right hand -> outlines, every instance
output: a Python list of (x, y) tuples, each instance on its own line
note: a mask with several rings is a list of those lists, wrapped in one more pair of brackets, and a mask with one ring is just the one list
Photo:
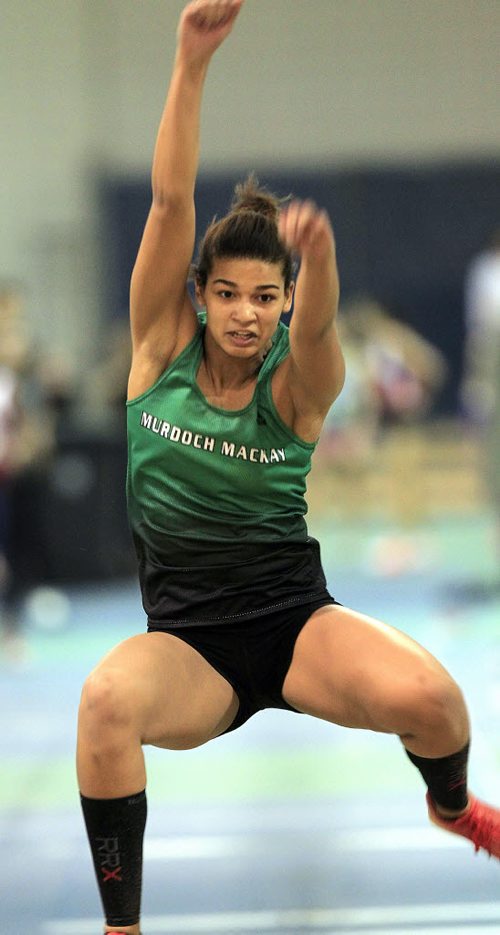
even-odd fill
[(310, 200), (301, 201), (296, 199), (287, 204), (280, 213), (278, 226), (280, 237), (288, 248), (303, 259), (308, 258), (322, 260), (331, 255), (335, 249), (333, 232), (327, 212), (320, 209)]
[(182, 55), (183, 59), (191, 63), (202, 64), (208, 61), (219, 46), (225, 39), (231, 31), (235, 20), (245, 0), (192, 0), (185, 8), (180, 19), (177, 36), (178, 50)]

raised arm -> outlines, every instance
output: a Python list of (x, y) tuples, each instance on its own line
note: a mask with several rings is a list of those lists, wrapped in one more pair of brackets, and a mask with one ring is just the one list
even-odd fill
[(151, 385), (170, 360), (193, 335), (196, 328), (196, 319), (186, 286), (195, 238), (194, 190), (198, 165), (200, 112), (204, 82), (212, 55), (230, 32), (244, 0), (195, 0), (185, 7), (179, 22), (176, 53), (171, 80), (155, 146), (152, 170), (152, 202), (132, 276), (130, 302), (133, 357), (129, 386), (129, 397), (138, 395)]
[(318, 435), (325, 415), (342, 388), (345, 374), (344, 362), (336, 327), (339, 293), (339, 287), (334, 236), (327, 213), (309, 201), (294, 201), (282, 212), (279, 224), (281, 237), (288, 247), (300, 257), (300, 268), (296, 286), (294, 310), (290, 326), (290, 353), (287, 376), (288, 388), (297, 418), (298, 434), (312, 439)]

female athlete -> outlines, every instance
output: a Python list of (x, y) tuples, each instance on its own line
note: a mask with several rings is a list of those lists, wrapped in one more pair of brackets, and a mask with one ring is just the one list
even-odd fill
[[(334, 238), (328, 215), (308, 201), (281, 204), (250, 179), (238, 188), (230, 213), (209, 226), (194, 271), (198, 315), (187, 288), (195, 237), (194, 191), (198, 162), (200, 106), (209, 61), (233, 28), (244, 0), (194, 0), (184, 8), (179, 25), (175, 63), (155, 149), (152, 173), (152, 203), (131, 281), (132, 362), (128, 391), (128, 502), (148, 631), (113, 648), (87, 679), (82, 693), (78, 742), (78, 776), (83, 810), (105, 916), (105, 932), (139, 934), (143, 844), (146, 815), (144, 745), (176, 749), (194, 748), (240, 725), (265, 706), (292, 709), (344, 726), (396, 734), (426, 782), (430, 819), (498, 857), (500, 853), (500, 812), (476, 800), (466, 789), (469, 719), (460, 689), (436, 659), (408, 637), (390, 627), (339, 605), (327, 590), (317, 544), (305, 526), (305, 479), (325, 415), (342, 387), (345, 369), (336, 329), (338, 286)], [(294, 310), (289, 329), (279, 321), (290, 308), (294, 294)], [(300, 267), (294, 291), (292, 256), (299, 257)]]

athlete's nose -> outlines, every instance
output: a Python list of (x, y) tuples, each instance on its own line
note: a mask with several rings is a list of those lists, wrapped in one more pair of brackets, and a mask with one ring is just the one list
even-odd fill
[(234, 317), (239, 323), (244, 324), (248, 324), (256, 320), (255, 310), (251, 302), (242, 302), (240, 306), (235, 310)]

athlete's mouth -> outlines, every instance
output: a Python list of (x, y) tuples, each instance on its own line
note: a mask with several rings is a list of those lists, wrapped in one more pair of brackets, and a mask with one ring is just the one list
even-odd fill
[(228, 333), (233, 337), (244, 339), (248, 339), (256, 337), (255, 333), (248, 331), (232, 331)]

